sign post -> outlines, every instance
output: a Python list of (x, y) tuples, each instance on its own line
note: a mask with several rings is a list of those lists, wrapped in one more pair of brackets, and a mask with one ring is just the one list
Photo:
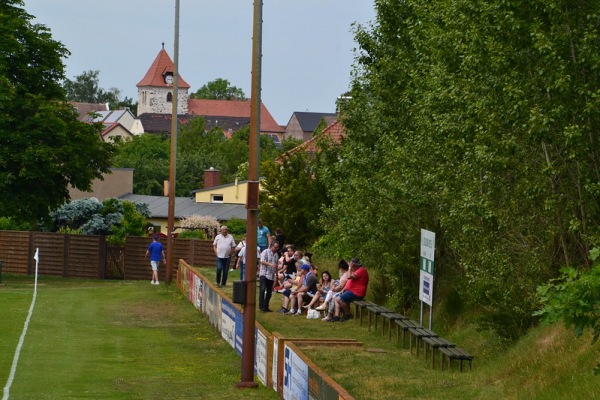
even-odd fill
[(423, 303), (428, 304), (430, 309), (429, 322), (429, 330), (432, 326), (432, 315), (434, 268), (435, 242), (435, 233), (421, 228), (420, 262), (419, 300), (421, 301), (421, 307), (420, 322), (423, 326)]

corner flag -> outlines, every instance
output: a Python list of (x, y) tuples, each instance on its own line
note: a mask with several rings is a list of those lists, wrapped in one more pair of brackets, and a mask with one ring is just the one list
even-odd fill
[(37, 247), (36, 252), (33, 258), (37, 261), (39, 262), (39, 247), (38, 249)]

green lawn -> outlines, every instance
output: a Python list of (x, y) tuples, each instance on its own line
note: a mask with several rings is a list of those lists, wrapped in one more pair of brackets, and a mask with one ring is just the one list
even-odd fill
[[(78, 280), (41, 277), (37, 301), (10, 394), (14, 399), (276, 399), (275, 392), (262, 386), (257, 389), (238, 390), (235, 386), (240, 380), (240, 359), (234, 350), (221, 339), (205, 318), (180, 294), (175, 286), (152, 286), (149, 282)], [(592, 369), (600, 360), (597, 345), (590, 347), (590, 335), (578, 340), (560, 325), (537, 328), (515, 345), (505, 346), (489, 335), (465, 323), (457, 331), (441, 325), (433, 326), (435, 330), (475, 355), (473, 370), (464, 372), (432, 370), (423, 360), (384, 336), (352, 321), (334, 324), (305, 318), (258, 312), (257, 318), (270, 332), (277, 331), (288, 337), (317, 337), (354, 338), (364, 343), (364, 349), (347, 349), (314, 347), (302, 348), (310, 357), (358, 400), (411, 399), (583, 399), (600, 398), (600, 377), (593, 376)], [(32, 277), (4, 276), (4, 286), (0, 286), (0, 383), (4, 388), (31, 300), (33, 285)], [(281, 297), (275, 294), (270, 307), (277, 310)], [(214, 269), (202, 269), (211, 280), (214, 276)], [(231, 283), (223, 291), (231, 295)], [(235, 271), (229, 282), (238, 278)]]
[[(40, 278), (36, 304), (10, 392), (10, 399), (247, 399), (277, 399), (275, 392), (262, 386), (257, 389), (239, 390), (235, 386), (240, 380), (240, 359), (234, 350), (224, 342), (203, 316), (180, 295), (175, 286), (153, 286), (147, 281), (95, 281), (54, 278)], [(5, 276), (0, 291), (0, 319), (2, 323), (0, 334), (0, 381), (2, 388), (6, 384), (15, 351), (31, 301), (33, 289), (33, 278)]]

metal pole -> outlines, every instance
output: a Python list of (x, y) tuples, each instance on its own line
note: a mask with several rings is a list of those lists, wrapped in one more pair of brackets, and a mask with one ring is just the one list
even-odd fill
[(261, 89), (262, 26), (262, 0), (255, 0), (253, 18), (252, 65), (251, 102), (250, 134), (249, 141), (249, 167), (248, 180), (256, 184), (250, 185), (247, 200), (246, 245), (246, 270), (244, 280), (246, 291), (246, 301), (244, 305), (243, 323), (241, 373), (241, 381), (236, 385), (240, 388), (253, 387), (259, 386), (254, 379), (256, 295), (257, 226), (258, 205), (258, 191), (260, 148), (259, 143), (260, 125)]
[(174, 219), (175, 207), (175, 195), (176, 163), (177, 138), (178, 124), (177, 118), (178, 104), (178, 82), (179, 78), (178, 71), (179, 41), (179, 12), (180, 0), (175, 0), (175, 17), (174, 40), (174, 60), (172, 106), (172, 116), (170, 148), (170, 163), (168, 203), (167, 247), (167, 258), (166, 275), (165, 280), (167, 284), (171, 283), (174, 253), (173, 244)]

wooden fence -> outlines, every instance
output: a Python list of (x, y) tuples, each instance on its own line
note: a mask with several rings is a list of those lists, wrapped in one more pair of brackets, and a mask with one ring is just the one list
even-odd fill
[[(46, 275), (87, 278), (137, 280), (150, 278), (150, 261), (144, 259), (145, 252), (152, 239), (148, 237), (128, 237), (123, 247), (107, 244), (105, 236), (75, 235), (56, 233), (9, 231), (0, 231), (0, 258), (3, 272), (19, 274), (34, 274), (36, 263), (34, 259), (35, 251), (39, 249), (38, 274)], [(179, 259), (185, 260), (188, 264), (200, 267), (215, 267), (215, 258), (211, 240), (185, 239), (174, 238), (173, 243), (173, 259), (172, 278), (175, 277)], [(159, 272), (161, 280), (165, 280), (165, 268), (161, 267)], [(167, 252), (166, 243), (162, 242)]]

